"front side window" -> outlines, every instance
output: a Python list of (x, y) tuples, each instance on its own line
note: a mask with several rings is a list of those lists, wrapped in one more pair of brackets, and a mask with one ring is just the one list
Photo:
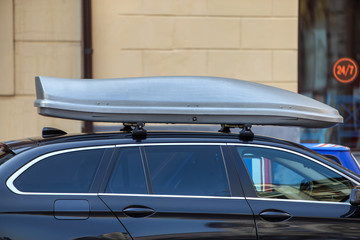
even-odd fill
[(282, 151), (275, 149), (270, 149), (258, 147), (246, 147), (240, 146), (238, 151), (246, 166), (251, 177), (258, 196), (265, 198), (290, 199), (301, 200), (340, 202), (348, 201), (353, 185), (350, 180), (331, 170), (315, 162), (303, 157), (287, 152)]
[(87, 193), (89, 192), (102, 157), (103, 155), (104, 149), (94, 149), (90, 150), (83, 150), (61, 153), (46, 158), (36, 163), (27, 169), (16, 178), (13, 185), (19, 190), (23, 192), (37, 192), (41, 193), (45, 192), (50, 193)]
[(230, 196), (230, 191), (223, 157), (220, 146), (198, 146), (185, 145), (181, 146), (153, 146), (145, 147), (146, 156), (148, 164), (153, 191), (154, 194), (175, 195), (217, 196)]

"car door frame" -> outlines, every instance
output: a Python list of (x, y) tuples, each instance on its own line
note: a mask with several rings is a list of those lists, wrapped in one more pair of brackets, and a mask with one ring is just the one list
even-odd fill
[[(256, 239), (256, 230), (253, 213), (247, 202), (245, 201), (244, 192), (242, 188), (240, 178), (234, 164), (234, 160), (231, 153), (230, 153), (226, 143), (222, 142), (210, 142), (206, 141), (202, 142), (188, 142), (178, 141), (180, 142), (158, 143), (148, 143), (122, 144), (116, 145), (116, 149), (111, 160), (107, 170), (99, 192), (99, 196), (118, 217), (119, 220), (128, 231), (133, 238), (137, 240), (137, 236), (127, 227), (127, 223), (120, 219), (125, 216), (118, 211), (121, 209), (113, 209), (105, 198), (121, 196), (131, 199), (132, 198), (141, 197), (151, 199), (161, 199), (166, 198), (174, 203), (178, 203), (182, 201), (190, 203), (192, 197), (195, 201), (210, 199), (227, 199), (234, 202), (233, 203), (241, 201), (246, 204), (248, 221), (253, 225), (253, 230), (245, 239), (250, 239), (249, 237), (251, 234), (253, 239)], [(171, 146), (171, 145), (175, 146), (182, 145), (210, 145), (219, 146), (223, 155), (223, 159), (227, 173), (229, 187), (231, 192), (231, 196), (227, 197), (196, 196), (180, 195), (161, 195), (153, 194), (147, 161), (145, 153), (144, 147), (149, 146)], [(106, 193), (106, 187), (108, 183), (119, 156), (122, 147), (138, 147), (139, 149), (145, 170), (145, 178), (147, 182), (148, 190), (148, 194), (126, 194)], [(240, 226), (238, 225), (233, 225), (224, 222), (223, 226), (218, 227), (228, 228), (233, 231)], [(142, 207), (144, 206), (138, 202), (134, 205)], [(194, 217), (195, 213), (188, 216)], [(211, 226), (211, 228), (215, 228), (218, 226)], [(181, 237), (185, 238), (188, 236), (184, 235)], [(227, 206), (227, 210), (230, 214), (230, 211)], [(205, 204), (209, 204), (209, 201)], [(184, 216), (180, 216), (181, 219)], [(155, 239), (157, 236), (153, 236)]]

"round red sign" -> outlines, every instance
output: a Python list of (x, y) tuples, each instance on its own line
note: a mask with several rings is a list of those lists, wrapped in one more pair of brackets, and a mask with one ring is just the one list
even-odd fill
[(349, 83), (353, 81), (357, 76), (359, 72), (358, 67), (358, 66), (355, 61), (349, 58), (342, 58), (338, 60), (334, 63), (333, 70), (333, 74), (336, 80), (337, 80), (342, 83)]

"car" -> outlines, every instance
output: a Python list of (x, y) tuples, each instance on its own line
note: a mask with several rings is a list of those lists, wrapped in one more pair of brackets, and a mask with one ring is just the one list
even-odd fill
[(360, 167), (359, 163), (353, 155), (348, 147), (340, 145), (335, 144), (321, 143), (303, 143), (302, 145), (319, 153), (332, 160), (350, 170), (357, 174), (360, 174)]
[[(0, 146), (0, 239), (26, 240), (31, 239), (100, 239), (104, 240), (125, 239), (358, 239), (359, 233), (360, 177), (301, 145), (287, 141), (253, 134), (250, 124), (327, 127), (340, 123), (342, 119), (335, 109), (303, 96), (279, 89), (238, 80), (206, 77), (168, 77), (92, 80), (36, 77), (37, 98), (35, 105), (41, 114), (47, 116), (123, 123), (122, 130), (115, 132), (80, 134), (68, 134), (56, 128), (43, 128), (42, 137), (3, 142)], [(146, 127), (153, 123), (212, 124), (219, 124), (220, 132), (174, 131), (148, 131)]]

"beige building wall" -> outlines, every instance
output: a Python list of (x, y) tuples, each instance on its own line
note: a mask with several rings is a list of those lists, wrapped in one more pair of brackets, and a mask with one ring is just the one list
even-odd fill
[(94, 78), (108, 78), (169, 75), (198, 75), (226, 77), (247, 80), (279, 87), (297, 92), (298, 0), (124, 0), (92, 0), (93, 20)]
[(60, 1), (50, 0), (0, 0), (0, 70), (1, 74), (0, 83), (0, 141), (41, 135), (42, 128), (46, 126), (57, 127), (69, 132), (81, 132), (81, 122), (43, 117), (37, 114), (37, 110), (33, 105), (35, 98), (35, 84), (34, 77), (38, 75), (60, 77), (81, 78), (82, 70), (81, 0), (64, 0)]
[[(271, 85), (295, 91), (297, 90), (297, 62), (298, 0), (105, 0), (92, 0), (93, 48), (93, 60), (94, 78), (108, 78), (169, 75), (197, 75), (227, 77), (247, 80)], [(0, 68), (2, 76), (0, 80), (0, 141), (40, 135), (44, 126), (56, 127), (69, 132), (81, 132), (81, 121), (56, 119), (39, 116), (33, 105), (35, 98), (34, 77), (38, 75), (74, 78), (82, 78), (82, 31), (81, 0), (0, 0)]]

